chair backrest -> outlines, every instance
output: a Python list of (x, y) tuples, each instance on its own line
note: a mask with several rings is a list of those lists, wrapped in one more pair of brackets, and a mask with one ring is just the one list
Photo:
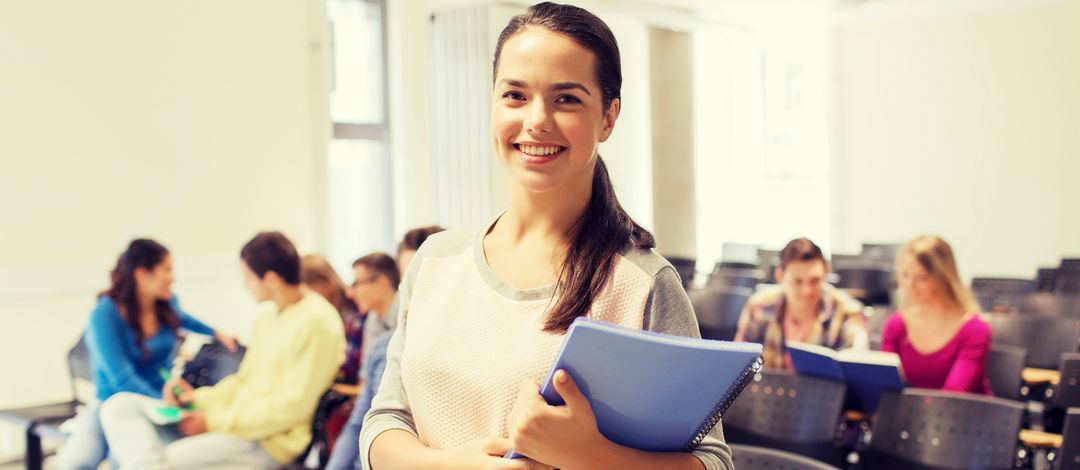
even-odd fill
[(1066, 353), (1061, 356), (1059, 368), (1058, 368), (1060, 375), (1059, 381), (1053, 392), (1052, 406), (1056, 409), (1064, 409), (1072, 407), (1080, 407), (1080, 353)]
[(673, 256), (665, 256), (665, 257), (670, 264), (674, 267), (680, 278), (684, 289), (688, 289), (693, 280), (695, 273), (696, 259)]
[(864, 259), (893, 263), (901, 247), (901, 244), (883, 243), (863, 243), (860, 257)]
[(90, 354), (85, 342), (85, 334), (81, 334), (75, 346), (70, 349), (67, 355), (67, 361), (72, 395), (77, 402), (84, 403), (92, 399), (95, 388), (93, 382), (93, 377)]
[(85, 339), (84, 335), (80, 335), (78, 342), (68, 353), (67, 357), (69, 370), (72, 379), (93, 380), (89, 351), (85, 343)]
[(1080, 273), (1059, 273), (1057, 277), (1055, 292), (1073, 295), (1080, 294)]
[(736, 468), (740, 470), (839, 470), (839, 468), (813, 459), (788, 452), (755, 446), (736, 444), (731, 444), (732, 457)]
[(1020, 400), (1020, 391), (1023, 384), (1022, 373), (1028, 352), (1022, 348), (998, 344), (993, 344), (987, 359), (986, 372), (994, 395), (998, 397), (1013, 400)]
[(1071, 294), (1076, 294), (1080, 293), (1080, 259), (1074, 258), (1072, 259), (1062, 259), (1055, 276), (1055, 291), (1060, 293)]
[(1055, 290), (1056, 284), (1057, 268), (1039, 268), (1037, 272), (1036, 279), (1039, 287), (1039, 291), (1048, 292)]
[(836, 287), (858, 291), (854, 296), (865, 304), (887, 304), (891, 303), (890, 295), (893, 273), (889, 266), (879, 263), (838, 263), (834, 263), (833, 272), (840, 276)]
[(711, 287), (743, 287), (751, 289), (755, 289), (758, 284), (762, 282), (759, 270), (753, 269), (729, 268), (716, 268), (709, 276), (707, 285)]
[(726, 270), (756, 270), (758, 266), (754, 263), (738, 261), (723, 261), (714, 265), (714, 272)]
[(987, 320), (993, 331), (993, 343), (1025, 348), (1028, 353), (1026, 366), (1048, 369), (1057, 369), (1062, 354), (1077, 351), (1080, 334), (1080, 320), (1070, 318), (997, 314), (987, 315)]
[(870, 445), (871, 449), (894, 457), (937, 468), (959, 468), (976, 470), (991, 469), (1011, 469), (1014, 463), (1015, 449), (1025, 407), (1019, 402), (970, 394), (921, 389), (906, 389), (901, 392), (891, 392), (883, 396), (875, 421)]
[(1073, 294), (1066, 294), (1047, 292), (1038, 292), (1026, 296), (1017, 310), (1020, 313), (1047, 316), (1056, 316), (1074, 318), (1080, 318), (1080, 296)]
[(1073, 470), (1080, 469), (1080, 408), (1068, 408), (1062, 432), (1063, 438), (1062, 444), (1054, 464), (1054, 470)]
[(780, 264), (779, 250), (768, 250), (758, 248), (758, 270), (762, 273), (764, 281), (770, 283), (776, 284), (775, 270)]
[(699, 325), (703, 338), (729, 341), (734, 339), (740, 314), (749, 297), (753, 293), (752, 289), (737, 286), (719, 287), (711, 286), (707, 288), (691, 290), (689, 294)]
[(231, 352), (223, 345), (215, 341), (203, 345), (195, 357), (185, 365), (181, 378), (196, 387), (209, 386), (214, 385), (222, 379), (236, 372), (247, 349), (241, 346), (237, 352)]
[(801, 444), (830, 442), (834, 439), (845, 396), (846, 386), (842, 383), (785, 372), (765, 370), (759, 373), (723, 416), (724, 429), (736, 429), (753, 435), (780, 442)]
[(972, 291), (976, 293), (984, 292), (989, 293), (1013, 293), (1028, 294), (1037, 292), (1038, 288), (1038, 282), (1032, 279), (1010, 278), (977, 277), (972, 279), (971, 286)]
[(972, 280), (971, 285), (972, 292), (978, 301), (983, 311), (990, 312), (1018, 312), (1028, 296), (1037, 292), (1038, 286), (1035, 280), (1028, 279), (979, 277)]

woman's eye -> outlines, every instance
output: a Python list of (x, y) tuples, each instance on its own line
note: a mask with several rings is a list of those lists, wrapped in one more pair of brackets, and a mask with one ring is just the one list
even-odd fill
[(515, 91), (509, 91), (502, 94), (503, 99), (509, 99), (519, 101), (523, 101), (525, 98), (523, 94), (519, 92)]
[(565, 104), (578, 104), (582, 101), (575, 96), (571, 95), (563, 95), (557, 98), (556, 103)]

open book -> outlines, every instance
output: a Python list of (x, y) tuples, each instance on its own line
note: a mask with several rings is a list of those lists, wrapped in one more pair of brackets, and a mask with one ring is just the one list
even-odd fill
[(888, 391), (903, 389), (905, 383), (900, 367), (899, 356), (894, 353), (878, 351), (845, 349), (838, 351), (818, 345), (790, 341), (787, 345), (793, 367), (797, 373), (844, 382), (847, 384), (848, 394), (846, 406), (850, 409), (871, 413), (876, 410), (882, 394)]
[(184, 410), (178, 407), (170, 406), (160, 403), (148, 403), (142, 407), (144, 413), (152, 423), (159, 425), (168, 425), (175, 424), (180, 422)]
[[(732, 402), (761, 367), (762, 345), (689, 338), (625, 328), (594, 320), (578, 317), (570, 327), (558, 356), (543, 382), (540, 393), (550, 405), (563, 405), (564, 401), (556, 392), (552, 381), (556, 370), (564, 369), (588, 399), (596, 418), (598, 429), (605, 437), (619, 444), (646, 451), (689, 451), (709, 433)], [(515, 458), (521, 456), (511, 451), (505, 456)]]

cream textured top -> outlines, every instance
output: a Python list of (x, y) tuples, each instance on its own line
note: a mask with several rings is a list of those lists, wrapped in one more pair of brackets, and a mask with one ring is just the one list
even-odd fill
[[(479, 230), (451, 230), (434, 235), (427, 240), (411, 262), (401, 288), (398, 327), (390, 343), (383, 379), (362, 427), (360, 440), (361, 458), (365, 469), (370, 468), (368, 452), (375, 436), (395, 428), (415, 434), (424, 445), (433, 448), (450, 448), (481, 437), (508, 436), (506, 421), (521, 382), (529, 378), (540, 383), (553, 362), (562, 343), (562, 335), (543, 332), (543, 321), (553, 304), (554, 286), (534, 289), (515, 289), (499, 279), (486, 263), (482, 241), (492, 223)], [(625, 326), (691, 337), (700, 336), (694, 313), (676, 272), (665, 259), (651, 250), (627, 249), (616, 261), (614, 276), (593, 305), (589, 317)], [(733, 469), (730, 451), (723, 440), (722, 427), (719, 423), (693, 452), (709, 469)]]

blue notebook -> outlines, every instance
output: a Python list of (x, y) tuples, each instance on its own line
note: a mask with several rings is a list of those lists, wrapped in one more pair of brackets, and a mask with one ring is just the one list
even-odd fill
[[(753, 343), (740, 343), (688, 338), (620, 327), (611, 324), (579, 317), (570, 326), (555, 363), (547, 374), (540, 392), (550, 405), (564, 405), (552, 382), (555, 371), (565, 369), (588, 399), (596, 418), (599, 431), (607, 438), (619, 444), (646, 451), (687, 451), (695, 447), (714, 426), (731, 403), (761, 367), (762, 345)], [(517, 458), (522, 456), (510, 450), (506, 458)]]
[(845, 382), (848, 390), (846, 408), (870, 413), (875, 412), (881, 397), (886, 391), (901, 390), (906, 384), (901, 372), (899, 356), (894, 353), (864, 350), (848, 350), (836, 351), (826, 347), (806, 343), (788, 342), (787, 349), (790, 354), (793, 368), (797, 373)]

